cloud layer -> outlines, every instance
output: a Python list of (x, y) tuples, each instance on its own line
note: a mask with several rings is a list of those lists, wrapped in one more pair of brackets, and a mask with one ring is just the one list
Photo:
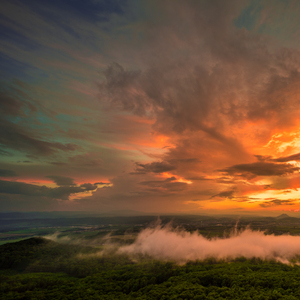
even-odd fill
[(42, 200), (36, 200), (37, 208), (43, 200), (45, 210), (50, 201), (54, 205), (47, 209), (62, 209), (104, 211), (130, 209), (151, 212), (199, 213), (217, 211), (238, 212), (245, 211), (300, 210), (299, 144), (300, 82), (299, 21), (300, 5), (294, 1), (240, 1), (236, 0), (196, 1), (132, 1), (118, 2), (89, 0), (82, 3), (66, 0), (63, 4), (57, 1), (31, 2), (1, 1), (1, 27), (6, 34), (1, 36), (0, 64), (4, 75), (0, 75), (0, 149), (2, 198), (1, 209), (27, 210), (26, 202), (31, 195), (42, 195)]

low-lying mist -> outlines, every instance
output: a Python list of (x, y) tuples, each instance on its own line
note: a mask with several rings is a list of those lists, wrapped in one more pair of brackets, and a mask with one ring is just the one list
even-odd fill
[(214, 258), (218, 260), (228, 260), (240, 257), (251, 258), (271, 259), (285, 263), (289, 263), (290, 259), (294, 258), (300, 254), (300, 236), (282, 235), (278, 236), (270, 235), (266, 235), (261, 231), (254, 231), (249, 228), (239, 231), (235, 230), (226, 238), (218, 238), (208, 239), (196, 232), (191, 233), (183, 230), (174, 229), (169, 226), (157, 226), (154, 228), (149, 228), (145, 229), (139, 233), (134, 243), (119, 248), (119, 253), (126, 253), (130, 255), (147, 255), (159, 260), (171, 260), (179, 263), (183, 263), (194, 260), (203, 260), (209, 258)]
[[(101, 250), (93, 254), (93, 256), (102, 256), (106, 254), (128, 255), (134, 260), (140, 259), (144, 257), (150, 257), (154, 259), (166, 261), (174, 261), (181, 264), (188, 261), (203, 260), (211, 258), (229, 261), (241, 257), (274, 260), (284, 263), (290, 263), (291, 259), (296, 258), (297, 261), (300, 256), (300, 236), (282, 235), (278, 236), (272, 235), (266, 235), (264, 231), (255, 231), (249, 228), (239, 230), (235, 229), (225, 237), (207, 238), (203, 236), (196, 231), (191, 233), (182, 229), (174, 228), (169, 224), (165, 226), (159, 225), (141, 230), (134, 239), (132, 235), (124, 236), (122, 242), (116, 242), (110, 234), (93, 239), (87, 240), (83, 238), (71, 238), (67, 236), (60, 237), (58, 233), (45, 237), (60, 243), (97, 247), (100, 246)], [(131, 240), (129, 245), (128, 240)], [(80, 257), (87, 257), (85, 255)]]
[(83, 236), (79, 237), (74, 236), (71, 234), (63, 234), (60, 232), (56, 232), (54, 233), (49, 235), (43, 236), (46, 238), (55, 242), (62, 243), (60, 244), (82, 245), (94, 247), (101, 245), (105, 243), (110, 239), (111, 233), (108, 233), (99, 237), (95, 237), (87, 239), (87, 238)]

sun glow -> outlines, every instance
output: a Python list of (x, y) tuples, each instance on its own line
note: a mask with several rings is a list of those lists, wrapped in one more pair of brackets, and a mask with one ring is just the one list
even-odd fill
[(300, 148), (300, 130), (296, 130), (296, 131), (289, 132), (285, 132), (277, 133), (273, 134), (271, 138), (268, 142), (268, 143), (263, 146), (263, 148), (267, 148), (271, 150), (272, 152), (275, 151), (275, 153), (282, 155), (284, 153), (288, 155), (293, 154), (293, 151), (297, 153), (299, 148)]

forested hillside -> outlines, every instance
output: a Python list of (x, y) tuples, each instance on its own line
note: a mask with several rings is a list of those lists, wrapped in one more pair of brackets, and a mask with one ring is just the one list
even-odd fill
[(0, 278), (0, 299), (20, 299), (300, 299), (300, 293), (299, 285), (300, 279), (300, 267), (296, 265), (289, 265), (271, 261), (265, 261), (255, 258), (248, 260), (241, 258), (228, 262), (217, 261), (213, 259), (208, 259), (204, 261), (190, 262), (184, 265), (178, 265), (172, 262), (159, 262), (146, 257), (137, 257), (135, 261), (127, 256), (114, 253), (108, 254), (99, 254), (99, 249), (89, 247), (69, 245), (63, 245), (41, 238), (33, 238), (23, 241), (0, 246), (1, 273)]

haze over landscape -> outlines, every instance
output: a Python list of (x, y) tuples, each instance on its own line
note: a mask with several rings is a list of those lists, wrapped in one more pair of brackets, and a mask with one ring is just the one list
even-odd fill
[(300, 2), (291, 0), (237, 1), (46, 1), (4, 1), (0, 5), (1, 46), (0, 51), (1, 84), (0, 109), (0, 211), (91, 211), (99, 213), (131, 211), (162, 214), (258, 214), (279, 216), (282, 212), (297, 217), (300, 209), (300, 131), (299, 126), (300, 96)]

